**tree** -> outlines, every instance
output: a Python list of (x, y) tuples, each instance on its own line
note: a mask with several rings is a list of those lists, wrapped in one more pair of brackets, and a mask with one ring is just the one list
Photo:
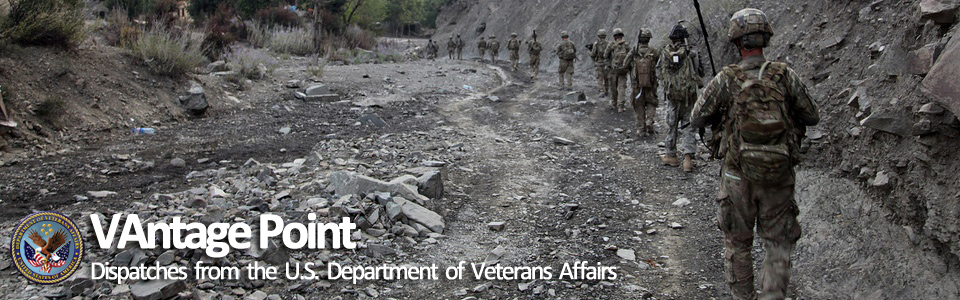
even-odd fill
[(374, 24), (386, 20), (388, 13), (388, 0), (350, 0), (347, 4), (347, 9), (345, 12), (344, 22), (348, 26), (352, 24), (357, 24), (368, 28)]

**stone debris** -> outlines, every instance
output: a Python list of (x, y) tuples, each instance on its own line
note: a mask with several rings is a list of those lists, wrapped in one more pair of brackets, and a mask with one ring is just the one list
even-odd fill
[(931, 20), (939, 24), (953, 24), (956, 20), (958, 12), (958, 8), (960, 8), (960, 2), (949, 0), (923, 0), (919, 3), (920, 7), (921, 19), (926, 19)]
[(500, 221), (496, 221), (498, 222), (491, 222), (487, 224), (487, 226), (490, 230), (497, 231), (501, 231), (505, 229), (505, 224), (507, 223)]
[(577, 144), (573, 141), (562, 137), (556, 136), (554, 138), (553, 136), (553, 141), (555, 144), (562, 145), (572, 145)]
[(630, 261), (634, 261), (636, 260), (635, 251), (631, 249), (618, 249), (616, 252), (617, 256), (618, 256), (623, 259)]
[(155, 280), (153, 281), (139, 281), (131, 286), (130, 287), (131, 294), (135, 300), (156, 300), (172, 298), (186, 289), (186, 284), (181, 280)]
[(673, 206), (681, 207), (681, 208), (691, 204), (691, 201), (687, 198), (682, 197), (672, 203)]
[(186, 96), (181, 96), (179, 99), (180, 105), (189, 112), (194, 115), (200, 115), (204, 114), (209, 107), (204, 89), (198, 85), (194, 85), (188, 92)]

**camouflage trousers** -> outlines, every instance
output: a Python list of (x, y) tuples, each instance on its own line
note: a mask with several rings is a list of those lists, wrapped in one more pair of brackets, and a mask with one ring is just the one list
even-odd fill
[(511, 50), (510, 53), (511, 66), (513, 70), (517, 70), (519, 66), (519, 62), (520, 58), (519, 52)]
[(609, 89), (610, 87), (608, 81), (608, 74), (605, 66), (599, 65), (595, 67), (596, 77), (598, 84), (598, 92), (601, 94), (605, 94), (609, 93)]
[(495, 64), (497, 61), (499, 55), (499, 51), (497, 50), (490, 50), (490, 52), (491, 62)]
[(794, 199), (795, 181), (793, 176), (776, 186), (761, 186), (746, 181), (737, 167), (725, 161), (722, 169), (721, 190), (718, 199), (718, 226), (724, 235), (724, 255), (725, 277), (735, 299), (757, 300), (754, 278), (752, 251), (755, 227), (763, 243), (763, 248), (766, 254), (760, 272), (761, 300), (774, 299), (784, 299), (788, 288), (791, 266), (790, 256), (801, 234), (801, 228), (797, 220), (798, 207)]
[(607, 83), (609, 89), (611, 100), (611, 105), (616, 109), (623, 111), (627, 101), (626, 85), (627, 81), (627, 74), (615, 71), (608, 72)]
[(480, 47), (479, 52), (480, 61), (483, 61), (486, 55), (486, 53), (485, 49), (481, 48)]
[(666, 120), (667, 125), (669, 129), (665, 138), (664, 143), (666, 150), (665, 154), (670, 157), (676, 157), (677, 153), (678, 139), (680, 139), (680, 150), (681, 154), (685, 155), (689, 154), (694, 155), (697, 149), (697, 144), (696, 137), (693, 126), (689, 125), (691, 108), (690, 105), (676, 101), (667, 101), (669, 105)]
[(451, 61), (452, 60), (455, 58), (455, 48), (448, 48), (448, 57)]
[(540, 66), (540, 56), (538, 55), (530, 55), (530, 60), (529, 65), (533, 73), (532, 78), (537, 78), (539, 74)]
[(633, 84), (632, 89), (631, 100), (634, 111), (636, 115), (639, 135), (651, 135), (655, 134), (655, 120), (658, 103), (656, 87), (639, 87)]
[[(574, 60), (565, 60), (561, 59), (558, 70), (560, 82), (560, 88), (567, 87), (572, 87), (573, 78), (574, 72)], [(568, 79), (565, 81), (565, 77)]]

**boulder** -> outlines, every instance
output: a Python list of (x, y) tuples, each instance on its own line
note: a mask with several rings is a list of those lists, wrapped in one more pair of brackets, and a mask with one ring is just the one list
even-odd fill
[(438, 171), (434, 171), (426, 173), (417, 178), (418, 185), (418, 189), (419, 193), (423, 195), (432, 199), (439, 199), (443, 197), (444, 188), (443, 183), (441, 171), (437, 170)]
[(862, 126), (898, 135), (902, 137), (906, 137), (911, 136), (912, 130), (912, 124), (909, 117), (889, 112), (878, 111), (872, 113), (860, 122), (861, 126)]
[(906, 69), (909, 74), (920, 75), (924, 75), (928, 74), (935, 61), (942, 50), (940, 43), (930, 43), (916, 50), (910, 51), (907, 57), (909, 59), (909, 63)]
[[(334, 190), (335, 194), (340, 195), (366, 194), (376, 192), (388, 192), (394, 194), (422, 203), (429, 201), (430, 199), (423, 195), (419, 194), (417, 187), (395, 180), (391, 182), (386, 182), (352, 172), (342, 171), (331, 173), (329, 180), (330, 180), (330, 188)], [(413, 181), (416, 182), (416, 177)]]
[(156, 300), (172, 298), (187, 289), (184, 281), (178, 280), (154, 280), (152, 281), (140, 281), (130, 287), (131, 294), (135, 300)]
[(960, 115), (960, 81), (956, 80), (960, 77), (960, 39), (954, 38), (950, 42), (945, 49), (922, 82), (921, 88), (924, 93), (941, 104), (955, 115)]
[(205, 93), (204, 89), (198, 85), (194, 85), (188, 92), (187, 96), (181, 96), (179, 99), (180, 105), (185, 109), (192, 114), (196, 115), (200, 115), (204, 114), (209, 107)]
[(939, 24), (953, 24), (956, 20), (957, 14), (960, 7), (960, 1), (954, 0), (921, 0), (920, 4), (921, 20), (931, 20)]
[(413, 202), (408, 201), (404, 201), (401, 205), (402, 214), (409, 220), (420, 224), (434, 232), (439, 233), (443, 233), (445, 226), (442, 216)]
[(308, 87), (305, 91), (305, 95), (308, 96), (318, 96), (326, 94), (330, 94), (330, 90), (329, 89), (326, 85), (322, 84), (315, 84)]

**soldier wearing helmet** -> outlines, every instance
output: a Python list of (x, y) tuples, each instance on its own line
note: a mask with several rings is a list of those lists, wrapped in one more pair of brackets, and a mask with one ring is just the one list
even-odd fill
[(479, 59), (482, 63), (486, 54), (487, 43), (483, 36), (481, 36), (479, 41), (477, 45), (478, 50), (480, 59)]
[(496, 64), (499, 56), (499, 52), (500, 44), (495, 35), (491, 35), (488, 40), (487, 43), (487, 51), (489, 51), (491, 58), (491, 63)]
[(649, 42), (652, 38), (652, 32), (646, 28), (642, 28), (639, 33), (637, 46), (633, 48), (627, 56), (623, 64), (629, 70), (631, 77), (632, 94), (630, 99), (635, 113), (638, 127), (637, 132), (640, 137), (646, 137), (655, 134), (654, 123), (656, 115), (656, 109), (658, 105), (657, 92), (658, 83), (656, 73), (656, 66), (660, 56), (660, 52), (649, 46)]
[(609, 43), (606, 39), (607, 37), (607, 33), (605, 29), (601, 29), (597, 32), (598, 40), (592, 45), (590, 55), (595, 65), (596, 77), (598, 84), (598, 91), (601, 97), (605, 97), (609, 92), (609, 85), (607, 79), (608, 75), (607, 68), (607, 59), (604, 57)]
[(512, 33), (510, 39), (507, 44), (507, 48), (509, 52), (509, 56), (511, 61), (511, 66), (514, 72), (518, 70), (519, 62), (520, 55), (519, 54), (521, 44), (517, 37), (517, 33)]
[(724, 254), (726, 279), (735, 299), (756, 299), (752, 251), (755, 226), (763, 243), (766, 256), (760, 271), (761, 287), (760, 299), (785, 299), (788, 287), (791, 264), (790, 256), (802, 232), (796, 218), (799, 212), (795, 199), (795, 178), (794, 167), (800, 160), (799, 145), (806, 127), (819, 123), (818, 107), (810, 96), (800, 76), (784, 63), (767, 61), (763, 52), (774, 33), (766, 15), (760, 10), (748, 8), (735, 13), (730, 20), (728, 38), (740, 51), (742, 59), (738, 64), (727, 66), (709, 82), (693, 108), (691, 119), (693, 127), (711, 126), (714, 134), (711, 146), (714, 157), (723, 157), (719, 198), (718, 225), (724, 235)]
[(694, 167), (693, 161), (697, 150), (696, 138), (693, 128), (688, 126), (689, 112), (697, 97), (698, 88), (703, 86), (699, 65), (699, 59), (696, 53), (686, 45), (686, 41), (689, 36), (688, 32), (682, 21), (673, 28), (669, 36), (671, 42), (667, 44), (661, 52), (663, 60), (660, 64), (659, 77), (669, 106), (666, 121), (668, 131), (664, 140), (665, 152), (661, 158), (664, 165), (673, 166), (681, 166), (677, 155), (679, 151), (683, 156), (683, 163), (682, 170), (688, 173), (693, 171)]
[(626, 42), (622, 28), (614, 28), (613, 33), (614, 41), (611, 42), (607, 48), (604, 56), (607, 61), (607, 65), (609, 69), (608, 76), (608, 83), (611, 96), (611, 104), (613, 109), (619, 112), (625, 112), (626, 96), (626, 84), (628, 72), (627, 66), (623, 64), (631, 48), (630, 44)]
[(576, 47), (569, 39), (568, 31), (562, 31), (561, 36), (562, 40), (556, 47), (554, 51), (558, 57), (560, 61), (558, 69), (561, 89), (572, 89), (572, 84), (574, 72), (574, 61), (576, 58)]

